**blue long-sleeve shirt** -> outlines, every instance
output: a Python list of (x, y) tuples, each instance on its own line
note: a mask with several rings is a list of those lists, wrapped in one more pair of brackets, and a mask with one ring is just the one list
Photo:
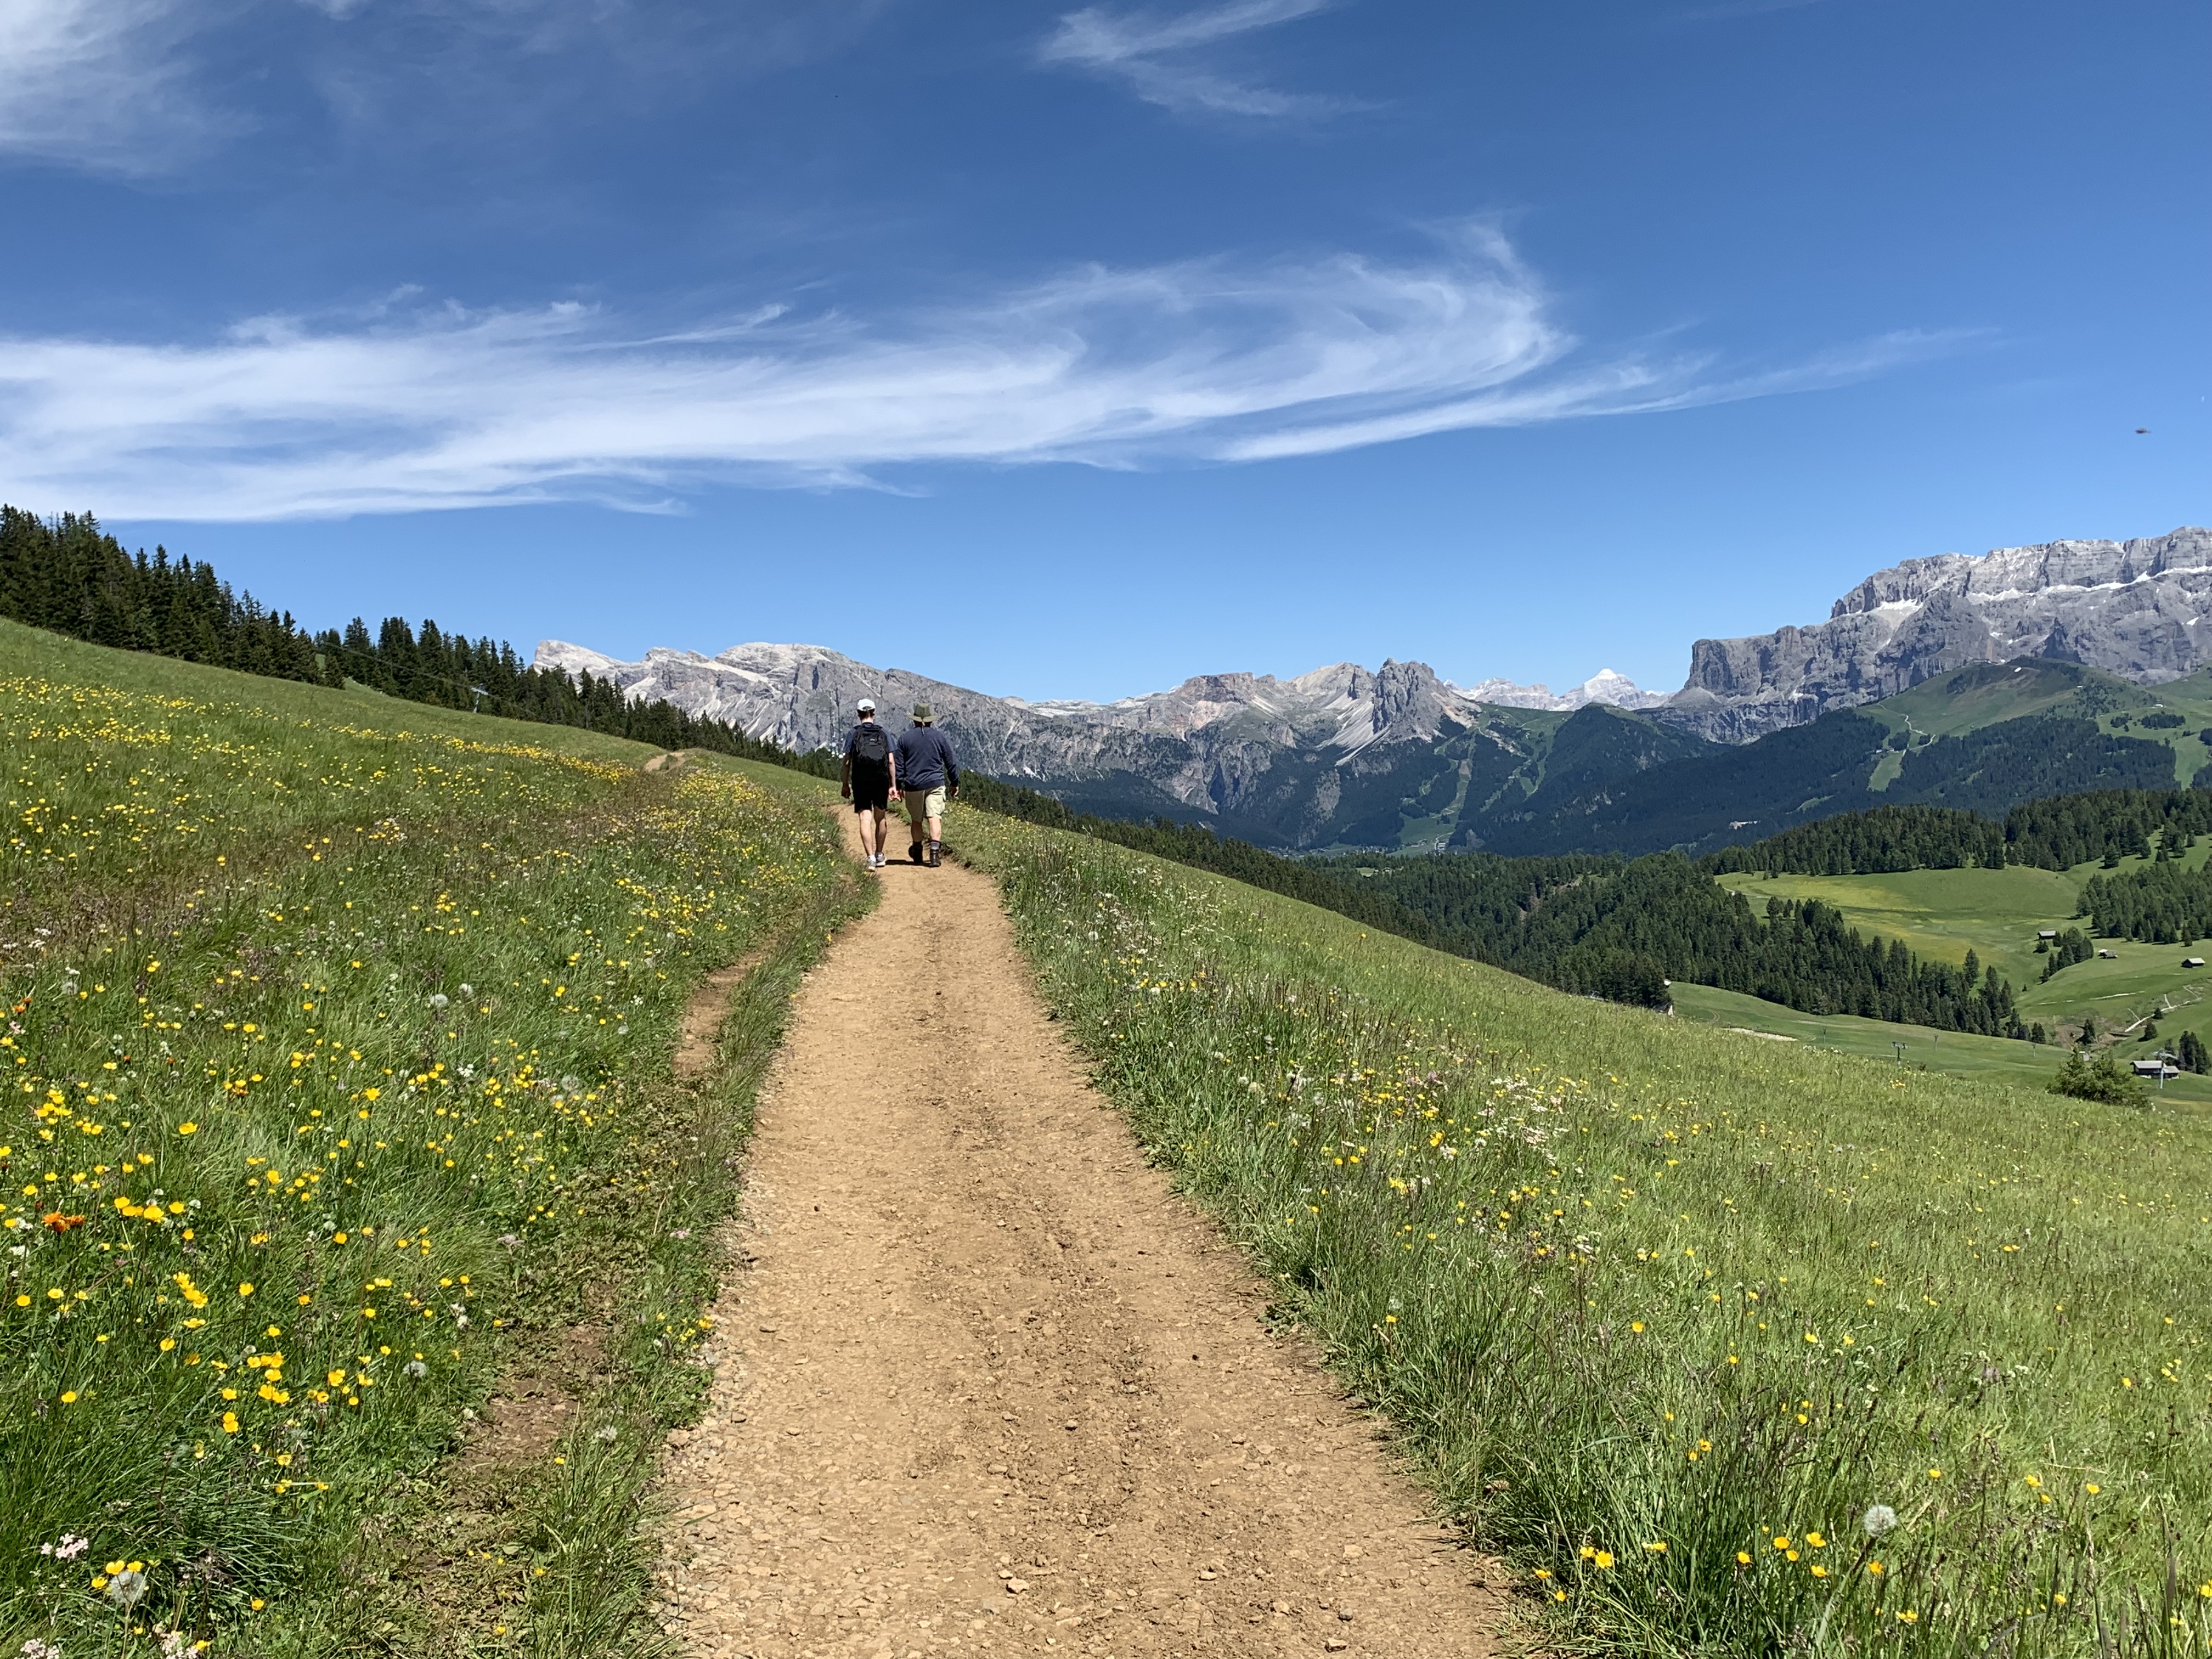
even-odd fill
[(900, 788), (927, 790), (944, 787), (958, 787), (958, 773), (948, 740), (933, 726), (913, 726), (898, 737), (896, 776)]

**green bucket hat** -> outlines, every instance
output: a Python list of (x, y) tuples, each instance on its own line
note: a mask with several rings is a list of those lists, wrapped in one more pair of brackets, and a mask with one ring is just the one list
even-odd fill
[(933, 717), (931, 706), (925, 702), (918, 702), (913, 706), (911, 713), (913, 719), (918, 721), (929, 721)]

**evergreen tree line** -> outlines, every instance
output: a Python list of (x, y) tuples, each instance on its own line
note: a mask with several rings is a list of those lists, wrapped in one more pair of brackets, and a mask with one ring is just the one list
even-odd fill
[(2079, 915), (2092, 918), (2092, 931), (2098, 936), (2124, 938), (2153, 943), (2191, 944), (2212, 934), (2212, 871), (2187, 868), (2177, 861), (2159, 860), (2133, 870), (2094, 878), (2084, 886)]
[(317, 683), (323, 678), (313, 642), (288, 612), (274, 612), (218, 580), (211, 567), (158, 551), (150, 562), (142, 550), (134, 559), (88, 515), (65, 514), (50, 520), (0, 504), (0, 616), (103, 646), (152, 653), (274, 678)]
[(2032, 800), (2013, 808), (2001, 823), (1969, 811), (1932, 806), (1885, 806), (1808, 823), (1751, 845), (1719, 850), (1700, 861), (1712, 873), (1752, 871), (1814, 875), (1882, 873), (1923, 868), (2000, 867), (2011, 863), (2057, 871), (2093, 860), (2113, 868), (2124, 856), (2171, 858), (2212, 828), (2212, 789), (2104, 790)]
[(1658, 854), (1605, 867), (1565, 872), (1559, 860), (1486, 860), (1483, 854), (1433, 855), (1389, 860), (1370, 879), (1412, 910), (1437, 924), (1443, 945), (1566, 989), (1661, 1006), (1669, 1000), (1662, 980), (1677, 980), (1739, 991), (1816, 1014), (1849, 1014), (1987, 1035), (2026, 1037), (2009, 985), (1970, 955), (1962, 968), (1917, 957), (1899, 942), (1861, 935), (1832, 907), (1814, 901), (1768, 900), (1762, 913), (1679, 854)]
[(1340, 912), (1363, 925), (1493, 964), (1569, 991), (1656, 1007), (1669, 1005), (1669, 980), (1721, 986), (1817, 1014), (1844, 1013), (1989, 1035), (2026, 1037), (2008, 983), (1970, 957), (1962, 968), (1917, 958), (1899, 943), (1861, 936), (1829, 905), (1770, 900), (1763, 921), (1747, 899), (1723, 890), (1680, 854), (1659, 854), (1629, 861), (1603, 855), (1517, 858), (1477, 853), (1385, 858), (1288, 859), (1192, 825), (1125, 823), (1079, 813), (1046, 795), (973, 775), (963, 781), (963, 799), (984, 810), (1092, 836)]
[(1701, 861), (1711, 873), (1758, 872), (1825, 876), (1893, 872), (1926, 868), (2000, 867), (2008, 861), (2004, 826), (1971, 812), (1942, 807), (1909, 805), (1879, 807), (1802, 824), (1751, 845), (1717, 850)]
[(0, 616), (97, 644), (333, 688), (354, 682), (402, 700), (596, 731), (669, 749), (700, 748), (835, 776), (837, 763), (823, 753), (802, 755), (750, 737), (729, 723), (694, 716), (663, 700), (633, 702), (611, 681), (529, 666), (508, 643), (447, 632), (428, 619), (417, 631), (403, 618), (387, 617), (373, 635), (362, 620), (312, 635), (287, 611), (275, 611), (219, 580), (209, 562), (128, 552), (88, 514), (64, 514), (51, 520), (0, 504)]
[(1366, 927), (1440, 947), (1443, 943), (1436, 927), (1389, 896), (1346, 878), (1322, 863), (1285, 858), (1238, 840), (1221, 838), (1203, 826), (1180, 824), (1166, 819), (1136, 823), (1079, 812), (1051, 796), (963, 769), (960, 799), (981, 810), (1047, 827), (1076, 832), (1227, 877), (1261, 889), (1339, 912)]
[(2091, 959), (2095, 952), (2089, 936), (2078, 928), (2068, 927), (2050, 941), (2038, 940), (2038, 952), (2046, 957), (2040, 977), (2045, 982), (2066, 968)]

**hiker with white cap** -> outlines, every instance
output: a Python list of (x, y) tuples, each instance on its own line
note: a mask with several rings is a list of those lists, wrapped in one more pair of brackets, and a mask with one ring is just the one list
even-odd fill
[(848, 737), (842, 773), (841, 794), (853, 801), (867, 868), (880, 869), (884, 866), (885, 822), (890, 801), (896, 799), (897, 758), (889, 734), (875, 720), (876, 706), (872, 699), (863, 697), (857, 704), (858, 722)]
[(942, 820), (948, 796), (957, 798), (959, 777), (948, 740), (932, 726), (932, 708), (926, 703), (915, 703), (911, 710), (914, 725), (899, 737), (895, 760), (897, 775), (907, 780), (904, 788), (893, 787), (891, 799), (903, 799), (911, 836), (909, 855), (913, 863), (938, 868), (941, 860)]

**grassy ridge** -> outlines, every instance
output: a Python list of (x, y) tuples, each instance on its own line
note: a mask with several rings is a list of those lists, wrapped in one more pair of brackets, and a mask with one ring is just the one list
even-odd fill
[[(640, 746), (126, 656), (11, 629), (0, 723), (9, 787), (0, 1074), (7, 1292), (0, 1309), (0, 1638), (276, 1655), (351, 1652), (611, 1654), (653, 1645), (634, 1523), (655, 1449), (700, 1386), (691, 1354), (714, 1278), (710, 1231), (733, 1200), (732, 1146), (793, 974), (860, 896), (821, 816), (740, 768), (645, 776)], [(704, 1085), (678, 1085), (667, 1066), (685, 1000), (702, 971), (743, 955), (759, 960), (725, 1038), (724, 1065)], [(497, 1378), (520, 1367), (561, 1375), (566, 1409), (555, 1433), (502, 1455), (467, 1426)], [(466, 1492), (446, 1458), (474, 1445)]]
[(1231, 1226), (1479, 1536), (1505, 1551), (1563, 1643), (1647, 1652), (2204, 1653), (2212, 1601), (2212, 1370), (2201, 1290), (2212, 1260), (2212, 1130), (2193, 1117), (2121, 1115), (2005, 1086), (1887, 1068), (1564, 996), (1289, 902), (1085, 839), (971, 816), (957, 832), (963, 852), (995, 872), (1044, 981), (1148, 1143)]

